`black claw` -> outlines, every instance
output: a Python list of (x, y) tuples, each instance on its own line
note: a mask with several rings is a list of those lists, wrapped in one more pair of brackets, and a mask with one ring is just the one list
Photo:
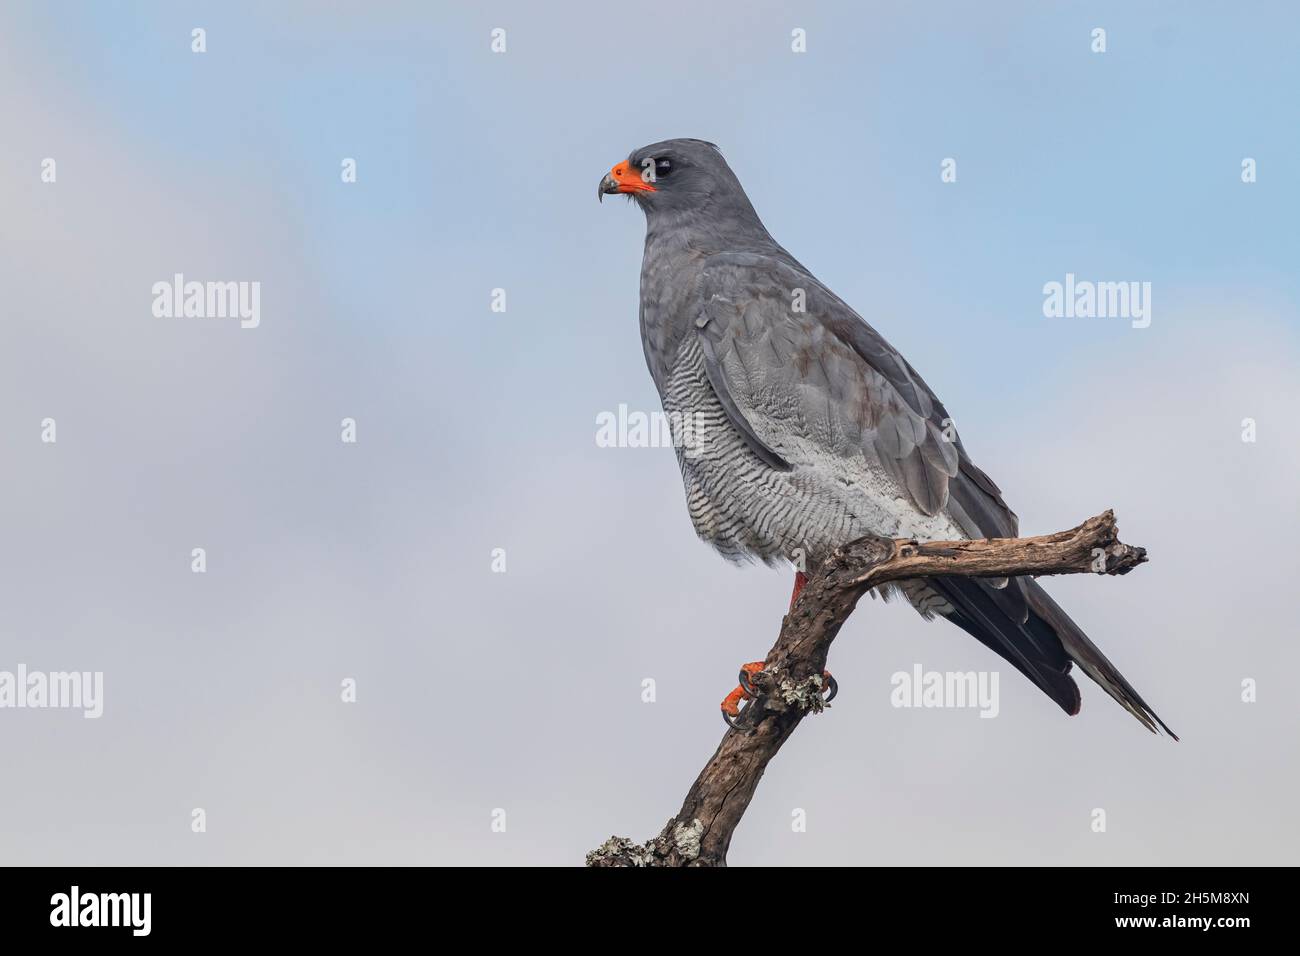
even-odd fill
[(742, 669), (739, 673), (739, 684), (744, 691), (751, 697), (759, 696), (750, 681), (748, 673)]
[(838, 692), (838, 684), (834, 677), (827, 673), (825, 677), (828, 689), (824, 702), (828, 704), (835, 698)]
[(738, 714), (736, 718), (732, 718), (724, 709), (722, 713), (724, 720), (731, 729), (739, 731), (740, 727), (739, 722), (741, 714)]

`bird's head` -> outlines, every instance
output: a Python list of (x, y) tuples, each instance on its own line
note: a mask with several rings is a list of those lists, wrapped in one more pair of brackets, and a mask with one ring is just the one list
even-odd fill
[(717, 211), (733, 206), (753, 211), (737, 179), (715, 145), (698, 139), (672, 139), (636, 149), (624, 160), (616, 164), (600, 181), (597, 194), (602, 201), (605, 194), (625, 194), (643, 208), (648, 215)]

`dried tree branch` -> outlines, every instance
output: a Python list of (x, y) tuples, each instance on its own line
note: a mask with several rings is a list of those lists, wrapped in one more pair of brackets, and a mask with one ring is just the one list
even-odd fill
[(830, 645), (864, 593), (874, 587), (894, 580), (937, 575), (988, 576), (1045, 575), (1078, 573), (1123, 574), (1147, 560), (1145, 550), (1120, 543), (1113, 511), (1106, 511), (1071, 530), (1038, 537), (925, 543), (876, 537), (861, 538), (835, 551), (812, 576), (782, 625), (778, 639), (767, 656), (765, 669), (751, 678), (760, 696), (744, 710), (739, 731), (730, 729), (690, 789), (679, 811), (655, 838), (641, 845), (616, 836), (586, 855), (587, 865), (595, 867), (642, 866), (725, 866), (730, 841), (767, 766), (807, 713), (822, 711), (821, 681)]

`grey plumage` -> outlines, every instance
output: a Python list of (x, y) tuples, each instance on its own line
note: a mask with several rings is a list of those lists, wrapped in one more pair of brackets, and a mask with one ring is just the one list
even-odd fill
[[(677, 448), (690, 516), (698, 534), (731, 560), (779, 561), (802, 554), (815, 563), (836, 547), (865, 533), (933, 540), (1018, 535), (1018, 522), (996, 486), (970, 459), (945, 408), (909, 363), (858, 315), (771, 238), (716, 146), (697, 140), (673, 140), (638, 149), (602, 183), (602, 192), (627, 191), (647, 215), (647, 231), (641, 279), (641, 329), (646, 361), (671, 420), (695, 422), (694, 444)], [(991, 581), (951, 577), (902, 582), (895, 588), (925, 616), (946, 616), (1009, 661), (1069, 713), (1079, 710), (1079, 691), (1068, 673), (1074, 661), (1147, 728), (1167, 728), (1118, 672), (1034, 580)], [(656, 169), (649, 186), (637, 186), (629, 171)]]

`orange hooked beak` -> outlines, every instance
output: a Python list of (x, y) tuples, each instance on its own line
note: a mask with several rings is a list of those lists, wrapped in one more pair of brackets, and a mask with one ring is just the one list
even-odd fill
[(656, 187), (646, 180), (641, 173), (633, 170), (625, 160), (614, 166), (609, 173), (602, 178), (598, 188), (598, 197), (602, 202), (604, 194), (647, 192), (656, 192)]

